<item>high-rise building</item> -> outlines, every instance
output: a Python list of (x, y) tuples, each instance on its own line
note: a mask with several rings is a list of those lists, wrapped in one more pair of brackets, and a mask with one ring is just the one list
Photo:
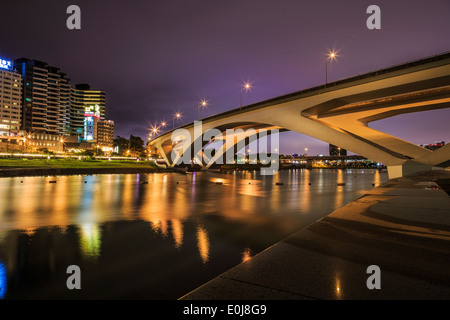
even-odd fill
[(14, 71), (12, 61), (6, 60), (0, 58), (0, 136), (9, 138), (1, 140), (11, 140), (11, 136), (16, 137), (19, 132), (21, 124), (22, 94), (22, 78), (21, 74)]
[(421, 146), (432, 151), (434, 151), (444, 146), (445, 145), (445, 141), (439, 141), (432, 143), (423, 145), (419, 145)]
[(20, 131), (24, 142), (28, 139), (27, 144), (33, 147), (60, 147), (55, 145), (54, 141), (65, 141), (64, 136), (71, 136), (81, 142), (88, 142), (107, 147), (112, 146), (114, 122), (105, 120), (106, 108), (106, 96), (104, 90), (94, 90), (87, 84), (79, 84), (71, 86), (69, 77), (58, 68), (51, 66), (45, 62), (25, 58), (15, 59), (15, 62), (0, 59), (0, 80), (1, 84), (0, 107), (0, 131)]
[(85, 107), (84, 118), (84, 134), (83, 139), (88, 142), (97, 142), (97, 127), (98, 123), (100, 120), (100, 108), (98, 105), (95, 105), (91, 106)]
[(53, 67), (44, 62), (25, 58), (21, 58), (14, 61), (14, 68), (22, 75), (23, 81), (22, 99), (23, 103), (22, 112), (22, 129), (28, 132), (61, 135), (69, 135), (70, 90), (70, 81), (66, 74), (62, 72), (59, 68)]
[(113, 148), (114, 130), (114, 121), (110, 120), (100, 120), (97, 124), (97, 144), (103, 151), (107, 151), (112, 152)]
[(70, 134), (83, 137), (85, 133), (85, 116), (86, 110), (90, 111), (94, 108), (98, 108), (99, 120), (104, 120), (106, 111), (106, 96), (104, 91), (91, 89), (88, 84), (77, 84), (76, 86), (72, 87), (71, 92), (70, 122), (69, 126), (70, 128)]
[(335, 145), (329, 144), (329, 155), (332, 156), (346, 156), (348, 151)]

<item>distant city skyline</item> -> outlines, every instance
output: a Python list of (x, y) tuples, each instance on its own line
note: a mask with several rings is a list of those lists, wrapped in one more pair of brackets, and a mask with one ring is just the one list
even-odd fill
[[(239, 107), (241, 97), (244, 105), (323, 84), (326, 76), (330, 82), (437, 54), (450, 51), (450, 40), (447, 32), (450, 28), (450, 3), (446, 0), (429, 2), (394, 1), (378, 1), (377, 5), (381, 8), (381, 30), (368, 30), (366, 25), (368, 1), (324, 2), (266, 1), (242, 1), (212, 2), (199, 0), (163, 2), (117, 1), (78, 1), (82, 16), (82, 30), (68, 30), (65, 23), (68, 16), (65, 12), (69, 3), (52, 0), (29, 4), (7, 3), (5, 12), (20, 12), (21, 22), (17, 23), (15, 15), (4, 15), (0, 24), (3, 30), (11, 30), (3, 35), (0, 56), (13, 60), (22, 57), (41, 60), (60, 68), (69, 75), (72, 83), (87, 83), (106, 92), (107, 118), (116, 121), (115, 135), (128, 137), (132, 134), (147, 139), (150, 127), (155, 122), (166, 121), (171, 128), (174, 111), (182, 111), (182, 118), (174, 125), (181, 125), (211, 115)], [(417, 144), (426, 144), (438, 141), (450, 141), (450, 132), (447, 125), (450, 109), (443, 109), (399, 116), (372, 123), (371, 127), (394, 135)], [(328, 144), (296, 133), (281, 133), (280, 154), (302, 153), (308, 147), (308, 154), (328, 154)], [(333, 50), (337, 52), (337, 58), (325, 65), (326, 55)], [(251, 91), (240, 92), (241, 85), (248, 80), (252, 85)], [(207, 108), (197, 108), (202, 98), (208, 101)]]

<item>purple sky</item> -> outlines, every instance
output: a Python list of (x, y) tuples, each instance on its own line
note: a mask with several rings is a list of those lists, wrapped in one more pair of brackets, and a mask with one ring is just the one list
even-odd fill
[[(58, 67), (72, 79), (72, 83), (90, 83), (92, 87), (105, 90), (107, 95), (107, 118), (116, 121), (116, 135), (127, 137), (131, 134), (146, 138), (150, 124), (164, 119), (172, 125), (172, 114), (179, 109), (184, 115), (181, 124), (196, 120), (198, 101), (204, 97), (209, 101), (209, 108), (201, 113), (203, 117), (238, 107), (240, 102), (240, 86), (245, 81), (252, 81), (253, 91), (244, 96), (244, 104), (252, 103), (325, 83), (325, 56), (331, 48), (337, 50), (340, 57), (328, 67), (328, 80), (332, 81), (387, 67), (428, 56), (450, 51), (450, 0), (417, 1), (413, 0), (379, 1), (351, 0), (340, 1), (260, 0), (104, 0), (88, 1), (42, 0), (38, 1), (6, 1), (2, 3), (0, 56), (12, 59), (22, 57), (41, 60)], [(439, 140), (450, 141), (450, 109), (393, 117), (371, 126), (418, 144), (429, 143)], [(307, 146), (310, 154), (328, 153), (327, 144), (296, 133), (282, 133), (280, 153), (302, 153)], [(67, 30), (66, 25), (66, 8), (72, 4), (80, 5), (82, 30)], [(381, 30), (368, 30), (366, 8), (374, 3), (381, 8)]]

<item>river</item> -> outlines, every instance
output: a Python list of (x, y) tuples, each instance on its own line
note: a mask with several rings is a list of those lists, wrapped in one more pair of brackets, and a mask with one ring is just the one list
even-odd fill
[[(226, 173), (200, 172), (190, 174), (170, 173), (99, 175), (73, 175), (69, 176), (0, 178), (0, 299), (176, 299), (238, 264), (359, 197), (369, 190), (387, 180), (387, 174), (376, 170), (354, 170), (315, 169), (279, 171), (275, 176), (262, 176), (256, 171)], [(66, 282), (71, 275), (66, 269), (72, 265), (79, 266), (81, 289), (68, 289)]]

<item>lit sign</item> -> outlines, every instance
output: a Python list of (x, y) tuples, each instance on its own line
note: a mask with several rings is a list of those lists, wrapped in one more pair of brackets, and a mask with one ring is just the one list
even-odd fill
[(6, 60), (0, 58), (0, 67), (1, 69), (12, 70), (12, 61)]
[(85, 107), (84, 118), (84, 140), (89, 141), (91, 141), (95, 139), (96, 135), (96, 124), (97, 122), (100, 118), (100, 107), (97, 105), (93, 105)]
[(95, 117), (99, 119), (100, 119), (100, 107), (97, 105), (90, 105), (92, 106), (85, 107), (84, 117)]
[(95, 126), (95, 122), (94, 117), (90, 116), (84, 118), (84, 140), (89, 141), (94, 140)]

